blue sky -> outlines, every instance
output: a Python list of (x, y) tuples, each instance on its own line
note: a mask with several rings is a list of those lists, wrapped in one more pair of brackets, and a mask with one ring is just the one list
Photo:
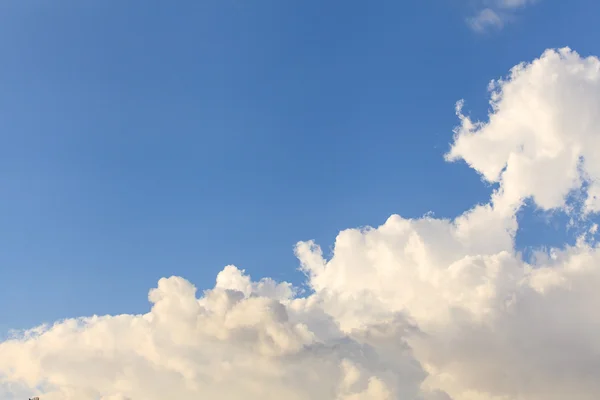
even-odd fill
[[(457, 122), (453, 104), (463, 97), (475, 116), (486, 114), (486, 84), (520, 62), (536, 58), (547, 48), (569, 46), (584, 55), (599, 54), (597, 19), (599, 2), (545, 0), (519, 10), (505, 27), (476, 33), (464, 21), (477, 10), (472, 1), (440, 0), (360, 2), (350, 1), (180, 1), (175, 4), (155, 1), (103, 2), (21, 0), (0, 5), (0, 174), (0, 332), (72, 316), (146, 312), (146, 292), (163, 276), (182, 275), (201, 288), (212, 287), (216, 274), (228, 263), (245, 269), (255, 278), (266, 276), (300, 283), (293, 247), (298, 240), (314, 239), (327, 249), (341, 228), (381, 224), (392, 212), (414, 218), (432, 210), (441, 217), (454, 217), (476, 203), (486, 201), (491, 190), (464, 164), (448, 164), (443, 160)], [(520, 246), (557, 241), (553, 228), (528, 236), (525, 225)], [(529, 223), (540, 225), (539, 217), (530, 216)]]

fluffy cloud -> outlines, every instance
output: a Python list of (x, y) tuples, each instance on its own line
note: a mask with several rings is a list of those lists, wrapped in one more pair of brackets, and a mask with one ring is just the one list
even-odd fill
[(580, 242), (575, 246), (556, 251), (546, 259), (539, 257), (535, 265), (527, 265), (513, 251), (503, 250), (500, 239), (496, 247), (482, 248), (477, 242), (482, 240), (477, 234), (465, 237), (459, 233), (469, 221), (407, 220), (394, 216), (379, 228), (365, 231), (351, 230), (343, 232), (338, 236), (333, 257), (327, 262), (320, 257), (318, 248), (300, 244), (298, 253), (323, 301), (323, 308), (339, 322), (342, 330), (349, 333), (363, 325), (388, 327), (396, 315), (405, 315), (415, 328), (405, 338), (415, 357), (429, 374), (423, 386), (443, 390), (456, 399), (509, 399), (548, 400), (569, 398), (594, 399), (600, 395), (600, 386), (597, 377), (600, 372), (600, 317), (594, 309), (600, 298), (596, 288), (600, 285), (600, 254), (597, 247)]
[(463, 159), (488, 181), (502, 183), (502, 195), (509, 204), (516, 205), (523, 199), (530, 197), (543, 209), (564, 208), (569, 193), (586, 185), (585, 212), (600, 211), (600, 159), (597, 154), (600, 147), (600, 60), (592, 57), (584, 59), (568, 48), (557, 51), (548, 50), (540, 58), (529, 64), (515, 66), (507, 78), (492, 82), (490, 86), (492, 93), (490, 104), (492, 111), (487, 123), (474, 122), (462, 114), (459, 105), (458, 113), (462, 123), (456, 131), (455, 142), (447, 157), (452, 160)]
[(193, 285), (179, 277), (160, 279), (157, 288), (150, 291), (151, 311), (144, 315), (126, 315), (84, 318), (62, 321), (48, 327), (39, 327), (0, 345), (0, 371), (4, 372), (4, 387), (40, 388), (44, 399), (164, 399), (168, 398), (277, 399), (311, 399), (368, 400), (391, 399), (400, 394), (409, 398), (418, 398), (419, 384), (425, 373), (395, 331), (381, 334), (381, 343), (371, 344), (372, 328), (361, 328), (352, 336), (341, 333), (333, 319), (322, 311), (316, 299), (292, 299), (287, 284), (276, 285), (270, 280), (254, 283), (236, 267), (227, 267), (218, 275), (216, 288), (207, 291), (198, 299)]
[(492, 108), (487, 122), (474, 122), (458, 108), (460, 121), (447, 159), (465, 161), (486, 180), (499, 186), (487, 204), (478, 205), (454, 219), (419, 218), (410, 220), (394, 214), (381, 227), (340, 231), (331, 257), (325, 258), (315, 242), (299, 242), (295, 251), (311, 292), (302, 296), (291, 285), (267, 279), (254, 283), (244, 271), (229, 265), (217, 276), (215, 287), (198, 294), (191, 283), (179, 277), (163, 278), (148, 295), (153, 308), (146, 314), (94, 317), (66, 320), (20, 333), (0, 344), (0, 397), (10, 399), (40, 394), (43, 399), (163, 399), (167, 398), (375, 400), (525, 400), (600, 399), (600, 316), (594, 306), (600, 303), (600, 250), (594, 239), (598, 227), (594, 226), (574, 244), (539, 255), (527, 264), (515, 250), (514, 241), (519, 228), (515, 214), (527, 198), (542, 209), (569, 209), (568, 194), (582, 189), (585, 219), (600, 208), (596, 200), (600, 176), (599, 152), (600, 62), (565, 49), (547, 52), (534, 62), (514, 67), (509, 76), (490, 85)]

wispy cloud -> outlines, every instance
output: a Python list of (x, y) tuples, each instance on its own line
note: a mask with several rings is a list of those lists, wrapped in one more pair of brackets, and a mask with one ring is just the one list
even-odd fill
[(514, 17), (516, 10), (536, 2), (536, 0), (498, 0), (492, 3), (486, 3), (485, 8), (480, 9), (474, 16), (467, 18), (468, 25), (476, 32), (484, 32), (491, 29), (497, 30), (501, 29), (509, 22), (514, 19)]
[(504, 21), (497, 12), (489, 8), (481, 10), (475, 17), (468, 18), (468, 22), (472, 29), (478, 32), (482, 32), (490, 28), (501, 29), (504, 25)]
[(524, 6), (528, 4), (534, 3), (534, 0), (500, 0), (496, 3), (498, 7), (507, 8), (518, 8)]

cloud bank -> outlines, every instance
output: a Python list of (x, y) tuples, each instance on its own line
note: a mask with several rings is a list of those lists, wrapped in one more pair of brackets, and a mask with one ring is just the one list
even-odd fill
[[(332, 257), (325, 258), (315, 242), (298, 242), (295, 251), (312, 292), (302, 296), (289, 284), (266, 279), (255, 282), (242, 270), (228, 265), (217, 276), (215, 286), (199, 293), (191, 283), (180, 277), (163, 278), (148, 295), (153, 307), (144, 315), (95, 316), (61, 321), (17, 334), (0, 344), (0, 398), (9, 399), (38, 395), (43, 399), (103, 400), (193, 398), (205, 399), (380, 400), (597, 400), (600, 396), (600, 315), (595, 308), (600, 302), (600, 250), (595, 239), (598, 227), (592, 223), (576, 244), (538, 255), (528, 264), (514, 248), (515, 236), (519, 230), (516, 214), (526, 200), (545, 210), (579, 211), (578, 218), (588, 221), (600, 208), (600, 61), (595, 57), (583, 58), (569, 49), (550, 50), (534, 61), (514, 67), (508, 76), (490, 84), (490, 112), (486, 122), (472, 121), (457, 104), (459, 122), (447, 160), (462, 160), (497, 188), (487, 204), (479, 204), (454, 219), (419, 218), (411, 220), (394, 214), (380, 227), (343, 230), (336, 239)], [(580, 192), (580, 207), (573, 208), (571, 193)]]

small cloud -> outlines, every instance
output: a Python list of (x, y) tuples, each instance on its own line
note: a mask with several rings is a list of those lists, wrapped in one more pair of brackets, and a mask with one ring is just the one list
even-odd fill
[(514, 19), (514, 15), (516, 10), (537, 2), (537, 0), (496, 0), (492, 2), (487, 2), (488, 7), (482, 9), (474, 16), (466, 20), (468, 24), (475, 32), (484, 32), (489, 29), (493, 29), (500, 30), (509, 22)]
[(497, 12), (489, 8), (487, 8), (480, 11), (475, 17), (469, 18), (467, 22), (472, 29), (478, 32), (482, 32), (490, 28), (501, 29), (504, 25), (504, 21)]
[(526, 5), (535, 1), (533, 0), (499, 0), (498, 2), (498, 6), (502, 8), (509, 9), (513, 9), (525, 6)]

